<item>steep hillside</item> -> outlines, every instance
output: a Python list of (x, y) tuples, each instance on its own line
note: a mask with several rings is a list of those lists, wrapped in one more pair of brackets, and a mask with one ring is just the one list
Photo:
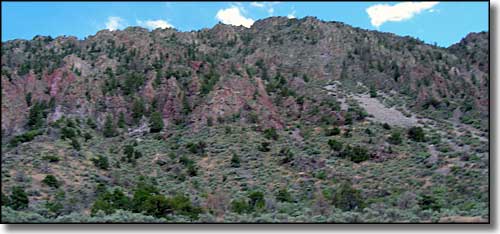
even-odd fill
[[(15, 40), (2, 43), (2, 202), (2, 218), (11, 221), (30, 213), (32, 220), (71, 221), (113, 221), (282, 222), (449, 222), (463, 219), (488, 220), (488, 175), (489, 89), (488, 32), (473, 33), (449, 48), (436, 47), (412, 38), (354, 28), (339, 22), (325, 22), (312, 17), (294, 19), (272, 17), (257, 21), (249, 28), (219, 24), (210, 29), (188, 32), (165, 29), (150, 31), (137, 27), (114, 31), (104, 30), (83, 40), (72, 37), (36, 37), (31, 40)], [(29, 204), (19, 206), (20, 187), (29, 199)]]

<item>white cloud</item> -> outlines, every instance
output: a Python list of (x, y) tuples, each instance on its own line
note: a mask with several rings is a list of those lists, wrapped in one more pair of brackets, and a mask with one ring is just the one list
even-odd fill
[(267, 12), (270, 16), (273, 15), (274, 11), (274, 7), (273, 6), (280, 3), (281, 2), (253, 2), (249, 4), (252, 5), (250, 6), (261, 8), (267, 11)]
[(294, 9), (292, 12), (287, 15), (287, 18), (292, 19), (296, 18), (295, 13), (296, 15), (296, 11)]
[(235, 6), (226, 9), (222, 9), (217, 12), (216, 17), (218, 20), (225, 24), (228, 24), (238, 26), (242, 25), (243, 26), (248, 28), (254, 23), (254, 19), (244, 17), (241, 13), (239, 8)]
[(106, 28), (112, 31), (116, 30), (120, 28), (124, 27), (124, 20), (122, 18), (114, 16), (110, 16), (109, 18), (108, 16), (108, 21), (106, 23)]
[(263, 8), (265, 7), (265, 4), (261, 2), (253, 2), (249, 5), (256, 7)]
[(147, 20), (145, 21), (137, 20), (137, 24), (143, 27), (145, 27), (150, 29), (163, 28), (161, 29), (170, 28), (174, 27), (171, 24), (164, 20), (160, 20)]
[(392, 22), (402, 21), (410, 19), (417, 14), (425, 10), (430, 9), (440, 2), (405, 2), (393, 5), (381, 4), (373, 5), (366, 9), (366, 11), (371, 19), (371, 24), (377, 28), (386, 22), (394, 21)]

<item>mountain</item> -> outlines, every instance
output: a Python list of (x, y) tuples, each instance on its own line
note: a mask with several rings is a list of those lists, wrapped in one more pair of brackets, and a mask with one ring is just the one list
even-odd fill
[[(27, 211), (38, 220), (95, 222), (105, 220), (130, 221), (273, 222), (450, 222), (461, 220), (488, 220), (489, 106), (489, 36), (487, 32), (471, 33), (460, 42), (447, 48), (429, 45), (413, 38), (355, 28), (339, 22), (325, 22), (313, 17), (298, 19), (272, 17), (257, 21), (249, 28), (218, 24), (212, 28), (188, 32), (166, 29), (147, 30), (139, 27), (129, 27), (122, 31), (103, 30), (88, 38), (35, 36), (32, 40), (12, 40), (2, 44), (2, 197), (11, 198), (2, 209), (2, 219), (11, 221)], [(29, 199), (28, 207), (14, 205), (16, 186), (21, 186)]]

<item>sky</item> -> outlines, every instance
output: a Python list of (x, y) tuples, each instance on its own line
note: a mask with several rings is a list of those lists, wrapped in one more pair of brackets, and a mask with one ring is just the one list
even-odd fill
[(326, 21), (339, 21), (359, 28), (389, 32), (403, 36), (411, 36), (422, 40), (428, 43), (446, 47), (458, 42), (470, 32), (488, 31), (488, 2), (2, 2), (2, 41), (17, 39), (31, 39), (37, 35), (48, 35), (55, 37), (64, 35), (77, 37), (82, 39), (103, 29), (114, 30), (120, 30), (130, 26), (141, 26), (149, 29), (173, 27), (181, 31), (189, 31), (212, 27), (219, 22), (250, 27), (256, 20), (274, 16), (284, 16), (290, 18), (302, 18), (306, 16), (313, 16)]

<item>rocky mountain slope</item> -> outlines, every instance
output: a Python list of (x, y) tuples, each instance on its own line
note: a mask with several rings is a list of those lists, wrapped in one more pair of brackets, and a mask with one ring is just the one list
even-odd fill
[[(446, 222), (465, 219), (488, 220), (488, 175), (489, 89), (488, 32), (471, 33), (460, 42), (448, 48), (432, 46), (413, 38), (355, 28), (338, 22), (325, 22), (312, 17), (294, 19), (272, 17), (257, 21), (249, 28), (219, 24), (210, 29), (188, 32), (165, 29), (150, 31), (137, 27), (114, 31), (103, 30), (83, 40), (72, 37), (36, 37), (31, 40), (15, 40), (2, 43), (2, 187), (3, 219), (12, 220), (23, 216), (20, 212), (29, 212), (33, 220), (78, 221), (114, 220), (125, 221), (270, 222)], [(30, 200), (27, 206), (13, 206), (18, 185)], [(143, 204), (157, 204), (155, 208), (150, 207), (117, 205), (116, 196)]]

